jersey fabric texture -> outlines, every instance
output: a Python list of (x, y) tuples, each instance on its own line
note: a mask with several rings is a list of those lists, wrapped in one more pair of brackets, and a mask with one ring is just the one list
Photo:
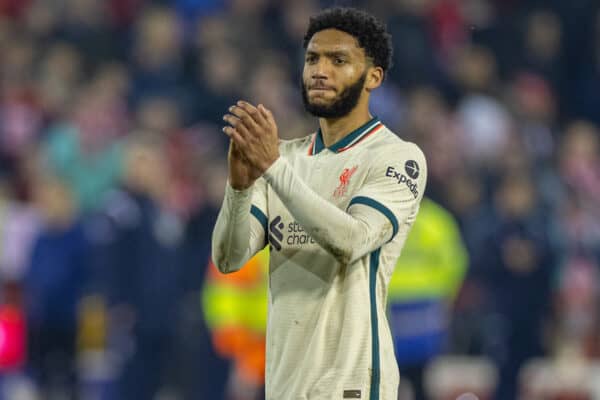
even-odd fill
[[(399, 377), (392, 338), (385, 312), (388, 284), (410, 228), (416, 217), (425, 186), (427, 173), (424, 156), (417, 146), (401, 139), (374, 118), (330, 147), (324, 145), (320, 131), (301, 139), (280, 142), (280, 157), (249, 191), (238, 192), (229, 187), (213, 235), (213, 257), (217, 266), (224, 272), (234, 271), (245, 260), (266, 244), (270, 244), (269, 287), (269, 304), (266, 351), (266, 400), (325, 400), (355, 398), (375, 400), (396, 400)], [(233, 225), (243, 230), (246, 223), (250, 230), (240, 235)], [(240, 247), (243, 240), (250, 243), (245, 250)]]

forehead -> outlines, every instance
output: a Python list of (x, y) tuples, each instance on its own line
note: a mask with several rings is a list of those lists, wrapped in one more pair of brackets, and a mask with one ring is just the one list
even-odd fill
[(319, 53), (328, 52), (346, 52), (356, 56), (364, 56), (365, 54), (364, 49), (360, 47), (357, 39), (348, 33), (335, 29), (325, 29), (314, 34), (310, 40), (307, 47), (307, 51)]

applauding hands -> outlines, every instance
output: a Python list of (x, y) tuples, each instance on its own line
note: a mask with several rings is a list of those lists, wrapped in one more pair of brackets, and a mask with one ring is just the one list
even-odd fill
[(276, 123), (271, 112), (261, 104), (256, 106), (244, 101), (238, 101), (235, 105), (231, 106), (228, 113), (222, 118), (230, 125), (223, 128), (223, 132), (228, 135), (231, 140), (228, 158), (229, 166), (229, 177), (231, 186), (235, 189), (241, 190), (250, 186), (279, 158), (279, 141)]

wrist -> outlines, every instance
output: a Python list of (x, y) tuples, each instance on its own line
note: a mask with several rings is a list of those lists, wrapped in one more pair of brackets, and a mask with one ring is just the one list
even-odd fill
[(250, 182), (235, 182), (230, 180), (229, 182), (229, 186), (234, 190), (239, 192), (247, 190), (253, 185), (254, 181)]
[(279, 176), (284, 172), (286, 163), (285, 158), (280, 157), (274, 161), (268, 168), (264, 173), (263, 176), (269, 183), (273, 183), (277, 178)]
[(239, 192), (246, 190), (252, 186), (252, 183), (244, 182), (246, 183), (229, 182), (229, 187), (230, 185), (233, 190), (237, 190)]
[(233, 196), (233, 198), (245, 198), (250, 196), (253, 190), (253, 185), (252, 185), (245, 187), (235, 187), (228, 179), (226, 186), (226, 196)]
[(261, 165), (261, 169), (263, 174), (267, 172), (280, 158), (280, 156), (278, 153), (275, 158), (271, 159), (271, 160), (266, 162)]

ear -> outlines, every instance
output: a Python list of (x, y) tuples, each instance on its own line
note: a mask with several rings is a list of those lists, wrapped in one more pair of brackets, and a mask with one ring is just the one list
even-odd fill
[(369, 92), (379, 87), (382, 83), (384, 79), (384, 72), (382, 67), (376, 66), (368, 67), (365, 84), (365, 89)]

